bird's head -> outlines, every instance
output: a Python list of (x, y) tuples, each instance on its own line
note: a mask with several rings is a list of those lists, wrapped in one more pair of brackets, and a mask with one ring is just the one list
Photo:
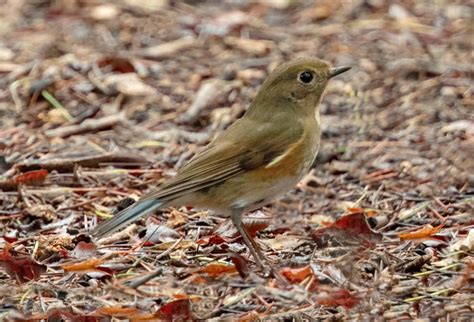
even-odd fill
[(262, 85), (254, 101), (253, 105), (270, 107), (284, 106), (286, 101), (289, 105), (298, 107), (307, 112), (314, 111), (319, 102), (328, 82), (331, 78), (344, 72), (350, 69), (350, 67), (340, 67), (332, 68), (328, 62), (315, 58), (304, 57), (306, 58), (298, 58), (277, 67), (267, 78)]

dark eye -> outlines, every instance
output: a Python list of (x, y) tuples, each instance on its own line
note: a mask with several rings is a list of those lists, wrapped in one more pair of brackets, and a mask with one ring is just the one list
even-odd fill
[(303, 71), (299, 76), (299, 80), (304, 83), (306, 84), (310, 83), (313, 79), (313, 75), (312, 73), (308, 71)]

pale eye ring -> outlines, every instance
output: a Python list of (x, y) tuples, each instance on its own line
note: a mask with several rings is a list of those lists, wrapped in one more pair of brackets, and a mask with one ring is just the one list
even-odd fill
[(305, 84), (308, 84), (312, 82), (314, 78), (314, 76), (312, 72), (308, 71), (303, 71), (305, 72), (300, 73), (298, 77), (299, 81), (300, 81)]

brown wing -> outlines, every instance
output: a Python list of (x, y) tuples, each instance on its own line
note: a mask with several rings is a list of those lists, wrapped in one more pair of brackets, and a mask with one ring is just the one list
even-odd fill
[(143, 196), (141, 200), (157, 199), (162, 200), (171, 200), (188, 193), (209, 187), (224, 181), (243, 172), (267, 165), (272, 160), (285, 152), (287, 148), (300, 139), (303, 134), (303, 127), (299, 124), (283, 125), (276, 127), (272, 123), (253, 124), (247, 120), (244, 128), (242, 122), (237, 122), (219, 137), (209, 144), (202, 152), (197, 155), (178, 171), (177, 175), (158, 189)]

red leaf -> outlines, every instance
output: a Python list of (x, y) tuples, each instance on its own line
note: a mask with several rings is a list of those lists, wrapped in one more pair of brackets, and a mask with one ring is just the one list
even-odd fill
[(227, 242), (226, 240), (219, 235), (213, 234), (213, 235), (199, 239), (196, 243), (200, 245), (219, 245), (224, 243)]
[(21, 174), (18, 175), (14, 177), (14, 180), (16, 184), (38, 184), (44, 181), (48, 174), (48, 170), (40, 169), (42, 170), (37, 170), (31, 171)]
[(280, 274), (284, 276), (286, 278), (292, 283), (299, 283), (306, 279), (307, 277), (312, 275), (313, 273), (310, 267), (308, 266), (303, 266), (305, 267), (297, 268), (284, 268), (280, 270)]
[(38, 279), (46, 270), (46, 266), (42, 264), (36, 262), (29, 257), (25, 256), (12, 256), (10, 252), (11, 245), (7, 243), (3, 249), (3, 251), (0, 255), (0, 264), (4, 269), (9, 276), (16, 279), (21, 283), (29, 281)]
[(6, 242), (11, 243), (15, 242), (19, 239), (17, 237), (9, 236), (5, 236), (4, 234), (3, 238)]
[(209, 238), (208, 243), (208, 244), (213, 245), (218, 245), (226, 242), (226, 240), (220, 236), (218, 235), (213, 235)]
[(88, 243), (84, 241), (80, 241), (75, 247), (74, 250), (70, 253), (70, 257), (81, 259), (90, 258), (96, 255), (96, 245), (93, 243)]
[(193, 321), (194, 319), (191, 312), (191, 307), (189, 299), (180, 299), (168, 303), (164, 305), (155, 313), (155, 317), (162, 321)]
[(360, 300), (349, 292), (347, 289), (336, 289), (338, 290), (333, 290), (326, 294), (320, 297), (318, 301), (321, 305), (333, 307), (338, 306), (342, 306), (346, 308), (352, 308), (358, 304)]
[(356, 209), (352, 209), (353, 213), (343, 216), (327, 227), (318, 229), (313, 232), (312, 236), (320, 248), (326, 247), (329, 241), (334, 239), (338, 239), (340, 243), (346, 244), (354, 244), (355, 239), (358, 243), (361, 240), (368, 243), (359, 244), (365, 246), (369, 246), (377, 242), (382, 238), (382, 234), (372, 231), (372, 230), (366, 220), (364, 212), (360, 212), (360, 209)]
[(248, 265), (246, 260), (241, 256), (238, 254), (232, 254), (231, 257), (231, 259), (240, 276), (243, 278), (241, 279), (246, 279), (250, 274), (250, 269)]
[(332, 226), (332, 227), (352, 233), (369, 235), (373, 234), (372, 230), (367, 223), (363, 212), (356, 212), (340, 217)]

